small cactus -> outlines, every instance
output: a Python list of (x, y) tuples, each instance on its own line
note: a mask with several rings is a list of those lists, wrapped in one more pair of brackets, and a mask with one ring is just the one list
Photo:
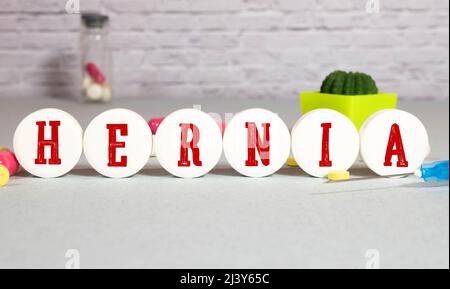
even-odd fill
[(375, 82), (372, 77), (364, 73), (354, 72), (334, 71), (326, 77), (322, 84), (321, 89), (321, 93), (333, 94), (350, 95), (361, 95), (376, 94), (378, 93), (378, 89)]

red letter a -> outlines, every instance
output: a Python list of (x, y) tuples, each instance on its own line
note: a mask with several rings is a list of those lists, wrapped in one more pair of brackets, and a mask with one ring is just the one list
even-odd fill
[(392, 157), (393, 155), (397, 155), (398, 159), (397, 163), (397, 167), (408, 167), (408, 162), (406, 158), (399, 126), (398, 124), (393, 124), (392, 126), (386, 152), (384, 166), (392, 166)]
[(258, 162), (256, 159), (256, 149), (257, 149), (261, 159), (263, 165), (266, 166), (270, 165), (270, 123), (266, 123), (262, 124), (264, 131), (264, 139), (262, 142), (261, 140), (255, 123), (248, 123), (247, 121), (246, 125), (248, 137), (247, 142), (248, 140), (248, 158), (246, 162), (246, 167), (258, 166)]
[(35, 160), (35, 164), (39, 165), (43, 165), (47, 164), (47, 161), (45, 158), (45, 147), (50, 145), (51, 156), (48, 162), (49, 165), (61, 165), (61, 160), (59, 157), (59, 131), (60, 121), (49, 121), (49, 125), (51, 126), (51, 140), (44, 140), (46, 121), (39, 121), (35, 123), (38, 127), (38, 138), (37, 153), (37, 157)]
[[(178, 162), (178, 167), (190, 167), (191, 163), (189, 160), (189, 149), (193, 150), (192, 151), (193, 157), (193, 162), (195, 166), (202, 166), (202, 162), (200, 159), (200, 152), (198, 147), (198, 143), (200, 138), (200, 133), (198, 127), (193, 124), (189, 124), (183, 123), (185, 124), (180, 124), (181, 130), (181, 138), (180, 159)], [(189, 129), (192, 131), (192, 141), (190, 142), (187, 141)]]
[(117, 148), (125, 148), (125, 142), (117, 142), (117, 131), (120, 131), (121, 136), (128, 136), (128, 124), (107, 124), (107, 129), (109, 130), (109, 134), (108, 157), (108, 167), (127, 167), (127, 156), (121, 156), (120, 162), (117, 162), (116, 158), (117, 152)]

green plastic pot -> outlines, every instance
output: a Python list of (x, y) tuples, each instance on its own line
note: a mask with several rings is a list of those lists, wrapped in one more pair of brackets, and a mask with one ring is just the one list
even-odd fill
[(304, 114), (315, 109), (326, 108), (335, 110), (347, 116), (355, 125), (358, 131), (366, 119), (374, 113), (380, 110), (396, 108), (397, 102), (397, 94), (391, 93), (382, 93), (370, 95), (348, 95), (328, 94), (317, 92), (300, 92), (301, 113)]

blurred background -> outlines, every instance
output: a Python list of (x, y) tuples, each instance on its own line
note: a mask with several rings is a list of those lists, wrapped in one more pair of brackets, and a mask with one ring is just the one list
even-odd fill
[(300, 91), (318, 90), (324, 77), (334, 69), (357, 70), (372, 74), (383, 92), (397, 92), (402, 99), (449, 99), (449, 1), (443, 0), (232, 0), (80, 0), (80, 11), (76, 10), (76, 0), (0, 0), (0, 99), (52, 97), (75, 99), (79, 98), (81, 77), (79, 40), (80, 36), (80, 12), (100, 12), (110, 17), (110, 30), (109, 41), (112, 49), (114, 98), (183, 98), (187, 97), (260, 98), (295, 98)]

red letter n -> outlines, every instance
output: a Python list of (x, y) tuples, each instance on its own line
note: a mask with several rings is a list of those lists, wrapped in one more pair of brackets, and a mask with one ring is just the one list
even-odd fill
[(398, 159), (397, 163), (397, 167), (408, 167), (408, 162), (406, 158), (399, 126), (398, 124), (393, 124), (391, 128), (389, 139), (385, 156), (385, 159), (384, 166), (392, 166), (392, 156), (396, 154)]
[(127, 156), (121, 156), (119, 163), (116, 159), (117, 153), (117, 148), (125, 148), (125, 142), (117, 142), (117, 131), (120, 131), (121, 136), (128, 136), (128, 124), (107, 124), (107, 128), (109, 131), (109, 135), (108, 156), (109, 160), (108, 163), (108, 167), (127, 167)]
[[(190, 167), (191, 163), (189, 160), (189, 149), (191, 149), (193, 157), (193, 162), (195, 166), (202, 166), (202, 162), (200, 159), (200, 151), (198, 147), (198, 143), (200, 138), (200, 133), (198, 127), (193, 124), (189, 124), (183, 123), (185, 124), (180, 124), (181, 130), (181, 140), (180, 155), (180, 159), (178, 162), (178, 167)], [(188, 133), (190, 129), (192, 133), (192, 141), (188, 142)]]
[(330, 130), (333, 124), (329, 123), (322, 123), (321, 126), (323, 128), (322, 141), (322, 158), (319, 162), (319, 167), (331, 167), (332, 165), (332, 161), (330, 160), (329, 145), (329, 140)]
[(60, 121), (48, 121), (51, 128), (51, 139), (49, 140), (44, 139), (45, 137), (45, 131), (46, 121), (39, 121), (35, 123), (38, 127), (38, 134), (37, 153), (37, 157), (35, 160), (35, 165), (43, 165), (47, 164), (47, 159), (45, 157), (45, 147), (49, 145), (51, 154), (48, 163), (50, 165), (61, 165), (61, 160), (59, 157), (59, 131)]
[(246, 125), (247, 130), (248, 152), (248, 158), (246, 162), (246, 167), (251, 167), (258, 166), (258, 162), (256, 159), (256, 149), (257, 149), (263, 165), (266, 166), (270, 165), (270, 123), (266, 123), (262, 124), (264, 131), (264, 135), (263, 140), (261, 140), (255, 123), (251, 123), (247, 122)]

